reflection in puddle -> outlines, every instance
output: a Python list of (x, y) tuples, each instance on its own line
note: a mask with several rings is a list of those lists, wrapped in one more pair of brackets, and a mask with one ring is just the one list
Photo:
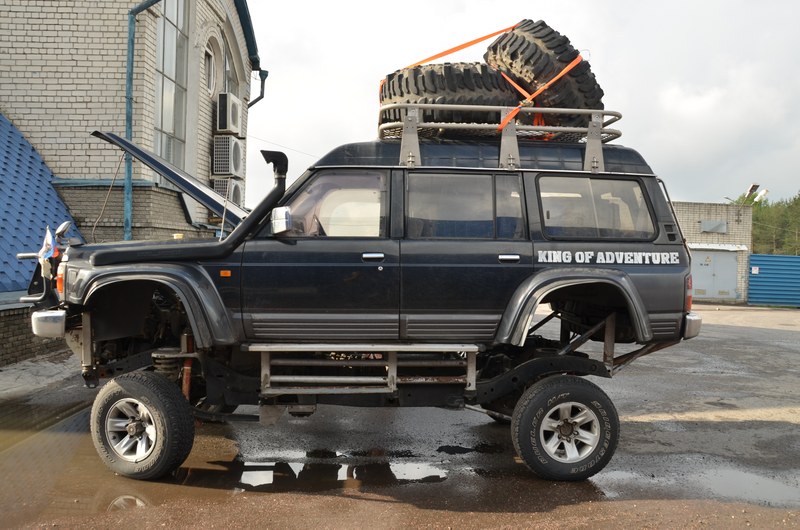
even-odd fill
[(148, 503), (144, 500), (134, 495), (125, 494), (127, 495), (121, 495), (110, 502), (106, 510), (107, 512), (130, 510), (128, 509), (148, 507)]
[(414, 483), (436, 483), (444, 481), (448, 475), (446, 471), (431, 464), (418, 462), (400, 463), (382, 462), (350, 463), (327, 463), (249, 462), (241, 463), (242, 468), (241, 477), (236, 489), (242, 491), (320, 491), (336, 489), (350, 489), (362, 486), (390, 486)]

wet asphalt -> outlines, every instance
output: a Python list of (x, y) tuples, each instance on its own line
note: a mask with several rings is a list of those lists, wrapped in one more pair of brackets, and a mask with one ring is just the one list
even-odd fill
[[(477, 412), (436, 409), (368, 409), (322, 406), (309, 418), (282, 417), (276, 425), (267, 427), (254, 423), (199, 425), (194, 448), (187, 462), (175, 475), (157, 482), (138, 482), (113, 475), (98, 459), (88, 433), (88, 406), (95, 392), (81, 388), (77, 379), (67, 379), (28, 395), (0, 400), (0, 527), (34, 526), (52, 522), (131, 521), (116, 514), (145, 513), (132, 509), (171, 506), (216, 506), (219, 521), (225, 522), (224, 507), (247, 501), (267, 506), (291, 498), (314, 500), (287, 509), (309, 518), (309, 506), (326, 505), (323, 501), (380, 502), (381, 510), (412, 510), (416, 513), (475, 514), (475, 526), (488, 514), (571, 513), (604, 503), (662, 501), (737, 503), (758, 509), (777, 508), (784, 522), (795, 525), (800, 496), (800, 311), (723, 308), (719, 313), (711, 305), (701, 337), (640, 359), (610, 380), (597, 381), (613, 399), (621, 417), (621, 438), (616, 454), (604, 471), (582, 483), (555, 483), (538, 480), (515, 456), (508, 428)], [(324, 526), (339, 526), (335, 514), (327, 513)], [(521, 521), (499, 518), (496, 527)], [(448, 519), (433, 519), (425, 524), (440, 526)], [(255, 412), (255, 408), (242, 407), (237, 412)]]

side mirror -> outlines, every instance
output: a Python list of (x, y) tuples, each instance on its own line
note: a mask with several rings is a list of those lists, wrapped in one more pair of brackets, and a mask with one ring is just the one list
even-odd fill
[(71, 225), (71, 221), (65, 221), (56, 229), (55, 234), (55, 239), (59, 239), (64, 236), (66, 232), (70, 229)]
[(292, 227), (291, 211), (289, 207), (283, 206), (285, 207), (277, 207), (272, 210), (271, 215), (271, 233), (274, 235), (278, 235), (289, 231)]

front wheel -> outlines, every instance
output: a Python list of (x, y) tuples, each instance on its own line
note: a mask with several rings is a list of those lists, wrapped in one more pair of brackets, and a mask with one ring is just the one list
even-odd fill
[(103, 386), (95, 399), (91, 413), (91, 428), (92, 438), (99, 455), (110, 469), (123, 476), (143, 480), (159, 478), (177, 469), (189, 455), (193, 444), (194, 432), (194, 422), (190, 407), (177, 385), (156, 372), (132, 372), (114, 378)]
[(515, 407), (512, 419), (512, 438), (517, 453), (531, 470), (543, 479), (566, 481), (577, 481), (584, 480), (600, 471), (611, 459), (618, 443), (619, 431), (619, 421), (616, 409), (608, 396), (598, 387), (592, 383), (576, 376), (557, 376), (546, 378), (536, 383), (526, 390)]

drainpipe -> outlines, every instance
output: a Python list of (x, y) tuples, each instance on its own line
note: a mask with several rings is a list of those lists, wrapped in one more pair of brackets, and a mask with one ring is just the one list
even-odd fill
[[(161, 0), (146, 0), (129, 11), (128, 18), (128, 34), (126, 80), (126, 113), (125, 136), (126, 140), (132, 140), (133, 100), (133, 79), (134, 51), (136, 16), (141, 12), (158, 3)], [(125, 159), (124, 200), (123, 217), (124, 240), (132, 240), (132, 159), (130, 154), (126, 152)]]
[(260, 95), (248, 104), (248, 109), (255, 105), (259, 101), (264, 98), (265, 88), (265, 82), (268, 76), (268, 71), (261, 69), (259, 70), (260, 84)]

